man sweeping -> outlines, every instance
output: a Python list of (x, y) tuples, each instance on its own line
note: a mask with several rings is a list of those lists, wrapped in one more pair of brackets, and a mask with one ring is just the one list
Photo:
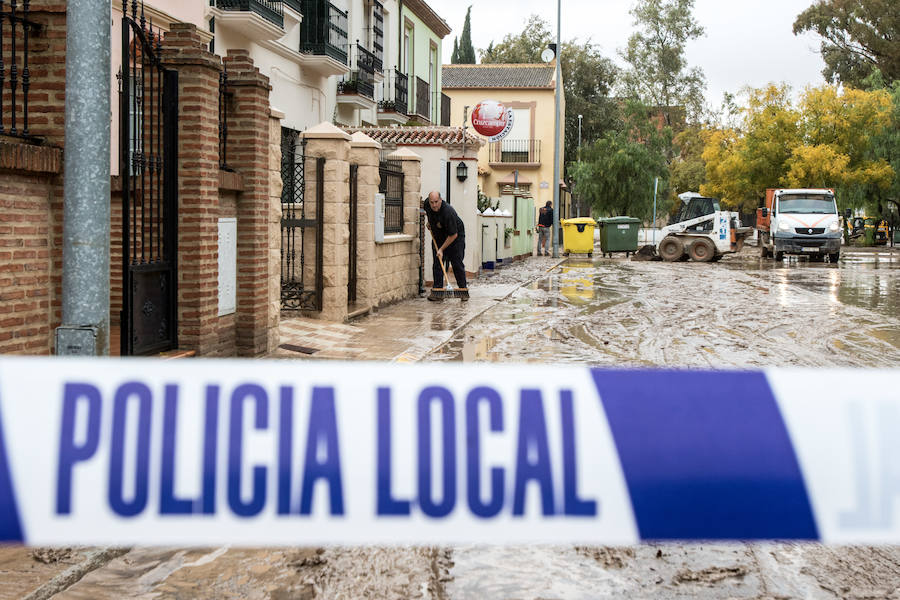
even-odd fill
[(454, 209), (442, 199), (439, 192), (433, 191), (429, 194), (425, 204), (426, 222), (433, 239), (432, 249), (433, 261), (433, 283), (432, 293), (428, 296), (428, 300), (435, 301), (441, 300), (448, 295), (444, 289), (444, 270), (443, 261), (448, 260), (453, 270), (457, 286), (459, 290), (451, 295), (459, 296), (462, 301), (467, 301), (469, 297), (466, 282), (466, 273), (464, 265), (465, 241), (464, 224)]

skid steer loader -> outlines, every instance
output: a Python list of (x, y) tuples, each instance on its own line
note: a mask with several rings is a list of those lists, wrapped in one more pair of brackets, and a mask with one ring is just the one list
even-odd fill
[(679, 211), (670, 224), (661, 230), (662, 238), (656, 247), (650, 246), (644, 253), (655, 250), (661, 259), (668, 262), (691, 260), (698, 262), (718, 261), (724, 254), (740, 251), (746, 238), (754, 231), (749, 227), (741, 227), (738, 212), (721, 211), (718, 199), (704, 197), (691, 191), (678, 196), (683, 201)]

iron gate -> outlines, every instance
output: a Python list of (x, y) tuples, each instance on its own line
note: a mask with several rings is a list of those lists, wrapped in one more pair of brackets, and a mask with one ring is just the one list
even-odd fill
[(142, 3), (139, 17), (137, 0), (127, 1), (123, 5), (122, 34), (122, 66), (118, 76), (120, 102), (119, 106), (120, 174), (122, 185), (123, 306), (121, 316), (121, 355), (145, 355), (177, 348), (177, 224), (178, 184), (177, 161), (178, 73), (161, 66), (161, 32), (147, 26)]
[(351, 305), (357, 301), (357, 284), (358, 278), (357, 274), (358, 264), (358, 191), (358, 165), (350, 164), (350, 192), (349, 196), (350, 206), (349, 228), (348, 293), (348, 304)]
[(306, 196), (305, 140), (300, 139), (300, 132), (282, 127), (281, 149), (282, 153), (281, 173), (283, 185), (282, 195), (281, 246), (281, 305), (284, 310), (321, 311), (324, 284), (323, 273), (323, 231), (321, 224), (324, 219), (324, 174), (325, 158), (315, 158), (315, 168), (316, 198), (312, 199)]

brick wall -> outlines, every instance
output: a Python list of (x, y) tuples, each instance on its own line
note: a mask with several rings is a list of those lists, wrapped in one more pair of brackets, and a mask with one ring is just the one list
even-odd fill
[(0, 141), (0, 246), (0, 353), (23, 354), (48, 354), (51, 350), (51, 335), (53, 320), (50, 291), (52, 264), (51, 254), (52, 230), (51, 200), (57, 188), (56, 183), (61, 166), (61, 153), (56, 149)]

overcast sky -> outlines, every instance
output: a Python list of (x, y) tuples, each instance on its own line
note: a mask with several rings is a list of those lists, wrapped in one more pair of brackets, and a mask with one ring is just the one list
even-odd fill
[[(736, 93), (744, 86), (760, 87), (770, 82), (787, 82), (797, 92), (807, 86), (825, 83), (821, 74), (824, 64), (818, 51), (821, 38), (815, 35), (793, 36), (792, 25), (797, 15), (812, 4), (814, 0), (757, 0), (753, 2), (728, 0), (695, 0), (694, 17), (706, 30), (705, 36), (690, 43), (687, 49), (688, 64), (703, 68), (707, 81), (707, 102), (718, 107), (725, 91)], [(557, 2), (550, 0), (510, 0), (497, 2), (484, 0), (427, 0), (433, 9), (445, 19), (454, 31), (443, 42), (444, 63), (450, 63), (454, 37), (461, 35), (467, 5), (472, 4), (472, 39), (476, 50), (486, 48), (491, 41), (498, 42), (507, 34), (520, 32), (529, 14), (537, 14), (550, 23), (555, 36)], [(600, 46), (603, 54), (622, 64), (617, 52), (625, 47), (634, 27), (629, 11), (635, 0), (562, 0), (562, 39), (591, 39)]]

